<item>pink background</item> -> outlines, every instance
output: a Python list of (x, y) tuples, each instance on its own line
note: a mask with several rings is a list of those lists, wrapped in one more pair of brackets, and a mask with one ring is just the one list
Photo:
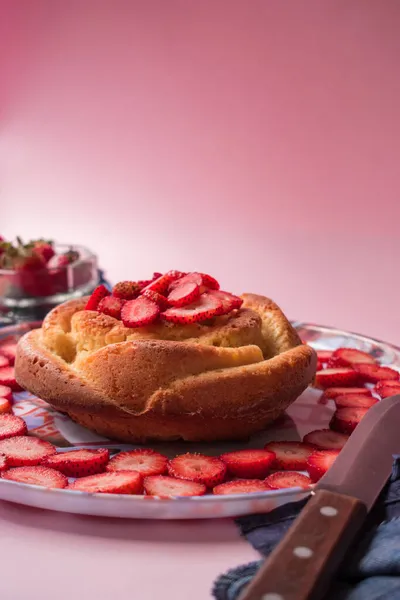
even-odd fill
[[(399, 252), (400, 181), (399, 170), (400, 142), (400, 5), (398, 0), (190, 0), (104, 1), (0, 0), (0, 108), (1, 232), (5, 235), (44, 236), (85, 244), (97, 251), (111, 279), (145, 277), (153, 271), (172, 268), (205, 270), (217, 276), (226, 290), (257, 291), (275, 298), (291, 317), (339, 326), (400, 343), (398, 256)], [(190, 526), (182, 538), (182, 526), (129, 524), (129, 540), (118, 543), (125, 564), (111, 561), (110, 572), (143, 587), (142, 599), (165, 596), (166, 586), (174, 597), (188, 597), (186, 585), (195, 581), (199, 599), (206, 597), (211, 581), (220, 570), (255, 556), (229, 523)], [(50, 562), (57, 544), (65, 553), (65, 564), (85, 551), (88, 569), (96, 570), (97, 543), (92, 530), (104, 531), (109, 525), (69, 518), (85, 532), (79, 538), (71, 532), (68, 518), (1, 506), (2, 523), (21, 557), (34, 548), (39, 574), (42, 555)], [(156, 553), (161, 575), (143, 575), (150, 548)], [(98, 600), (110, 589), (103, 580), (96, 590)], [(119, 534), (111, 533), (105, 547), (111, 548)], [(10, 599), (25, 597), (17, 591)], [(181, 574), (189, 568), (190, 578)]]

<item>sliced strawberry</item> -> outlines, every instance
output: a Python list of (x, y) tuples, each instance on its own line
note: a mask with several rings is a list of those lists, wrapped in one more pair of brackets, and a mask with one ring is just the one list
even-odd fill
[(12, 393), (12, 391), (10, 387), (4, 385), (0, 385), (0, 397), (8, 400), (11, 402), (13, 398)]
[[(10, 402), (7, 398), (1, 397), (0, 398), (0, 415), (3, 414), (8, 413), (12, 413), (12, 406)], [(0, 426), (1, 428), (1, 424)]]
[(331, 357), (333, 353), (333, 351), (329, 350), (318, 350), (316, 351), (318, 360), (319, 361), (324, 364), (325, 364), (328, 362)]
[(239, 297), (228, 292), (220, 290), (213, 290), (208, 293), (218, 300), (221, 304), (221, 308), (219, 312), (220, 315), (227, 314), (233, 310), (238, 309), (242, 306), (243, 300)]
[(219, 314), (219, 311), (221, 307), (221, 303), (209, 293), (205, 293), (195, 302), (182, 308), (170, 308), (168, 309), (160, 315), (163, 320), (176, 323), (193, 323), (209, 319)]
[(17, 343), (13, 341), (3, 341), (5, 342), (0, 342), (0, 355), (5, 356), (9, 361), (9, 365), (14, 365), (15, 360)]
[(258, 479), (265, 478), (268, 472), (276, 458), (275, 453), (268, 450), (258, 449), (245, 449), (243, 450), (234, 451), (222, 454), (220, 458), (226, 465), (229, 473), (234, 476), (245, 479)]
[(317, 371), (319, 371), (323, 369), (323, 363), (321, 361), (317, 360), (316, 372)]
[(123, 307), (121, 312), (121, 316), (124, 326), (127, 327), (134, 328), (151, 324), (155, 321), (160, 313), (160, 308), (156, 303), (144, 296), (141, 296), (136, 299), (127, 301)]
[(160, 476), (149, 476), (144, 479), (144, 488), (147, 495), (152, 496), (156, 496), (162, 498), (167, 498), (185, 496), (201, 496), (205, 494), (207, 490), (206, 486), (204, 484), (166, 476), (158, 475)]
[(168, 302), (171, 306), (178, 307), (184, 306), (190, 304), (199, 298), (200, 294), (200, 287), (197, 283), (189, 281), (180, 284), (178, 279), (178, 284), (168, 295)]
[(0, 454), (0, 472), (5, 470), (8, 469), (8, 463), (6, 455)]
[(100, 312), (112, 317), (116, 319), (121, 319), (121, 310), (124, 304), (124, 301), (117, 297), (111, 296), (106, 296), (100, 300), (97, 310)]
[(144, 290), (142, 295), (144, 296), (155, 303), (160, 307), (160, 310), (164, 310), (169, 307), (169, 303), (166, 297), (162, 295), (157, 292), (150, 290)]
[(332, 365), (336, 367), (352, 367), (359, 363), (369, 363), (374, 364), (375, 362), (374, 358), (369, 354), (363, 351), (357, 349), (351, 348), (339, 348), (333, 352), (332, 356), (328, 363), (328, 367)]
[(126, 471), (133, 470), (140, 473), (143, 477), (157, 475), (162, 475), (167, 472), (168, 458), (161, 454), (150, 449), (144, 449), (137, 449), (132, 451), (122, 452), (113, 457), (112, 458), (107, 466), (107, 471), (118, 471), (122, 470)]
[(138, 296), (141, 289), (139, 282), (127, 281), (123, 281), (118, 283), (113, 287), (112, 292), (113, 296), (122, 300), (132, 300)]
[[(393, 388), (396, 392), (397, 394), (400, 387), (400, 381), (390, 380), (380, 380), (376, 385), (374, 389), (374, 390), (378, 395), (382, 397), (381, 395), (381, 391), (386, 388)], [(1, 391), (1, 387), (0, 390), (0, 396), (2, 395)]]
[(225, 477), (227, 469), (225, 463), (218, 458), (194, 453), (188, 453), (178, 456), (171, 460), (168, 465), (168, 473), (174, 477), (204, 484), (206, 487), (211, 488), (223, 481)]
[(111, 294), (104, 285), (99, 285), (94, 290), (89, 298), (85, 307), (86, 310), (98, 310), (98, 306), (101, 300)]
[(109, 449), (100, 448), (98, 449), (81, 449), (63, 452), (47, 456), (42, 462), (43, 465), (50, 467), (59, 471), (68, 477), (77, 478), (97, 474), (104, 471), (109, 459)]
[(209, 289), (214, 290), (219, 290), (220, 286), (219, 282), (216, 279), (209, 275), (204, 273), (201, 273), (202, 281), (204, 286)]
[(372, 396), (371, 390), (367, 388), (357, 387), (331, 387), (333, 388), (328, 388), (324, 390), (323, 397), (326, 399), (333, 399), (340, 395), (353, 394), (363, 395), (368, 396)]
[(54, 469), (42, 466), (24, 466), (22, 467), (13, 468), (5, 471), (1, 474), (2, 479), (14, 481), (32, 485), (42, 486), (48, 488), (55, 488), (59, 489), (66, 488), (68, 484), (68, 480), (66, 476)]
[(196, 272), (186, 273), (183, 277), (173, 281), (169, 284), (169, 291), (173, 291), (177, 286), (182, 285), (188, 283), (194, 283), (200, 287), (204, 287), (203, 284), (203, 278), (201, 274)]
[(369, 410), (365, 408), (343, 407), (336, 410), (332, 418), (330, 423), (330, 427), (334, 430), (339, 432), (351, 434), (364, 416)]
[(0, 354), (0, 368), (6, 367), (10, 365), (8, 358), (5, 356)]
[(344, 394), (346, 395), (337, 396), (334, 400), (337, 408), (346, 407), (365, 408), (369, 408), (378, 402), (377, 398), (360, 394)]
[(243, 494), (268, 491), (271, 489), (265, 481), (261, 481), (257, 479), (243, 479), (241, 480), (231, 481), (220, 484), (213, 488), (213, 494), (219, 495), (236, 494)]
[[(400, 382), (391, 380), (382, 380), (377, 383), (374, 390), (382, 399), (398, 394), (400, 394)], [(0, 394), (1, 396), (1, 389)]]
[(315, 386), (323, 389), (335, 386), (342, 386), (344, 387), (357, 385), (360, 379), (358, 373), (352, 369), (348, 368), (329, 368), (317, 372), (315, 376)]
[(361, 364), (361, 363), (354, 366), (360, 377), (364, 382), (375, 383), (384, 380), (399, 380), (400, 376), (399, 372), (395, 370), (385, 366), (381, 366), (374, 364)]
[(16, 416), (12, 414), (0, 414), (0, 440), (17, 436), (25, 435), (27, 432), (27, 427), (25, 421), (20, 417)]
[(315, 430), (309, 433), (303, 438), (303, 442), (307, 443), (320, 449), (329, 450), (340, 450), (344, 446), (350, 436), (348, 435), (327, 429), (321, 430)]
[(6, 455), (10, 467), (27, 466), (32, 466), (40, 464), (46, 456), (56, 453), (56, 448), (50, 443), (35, 437), (23, 436), (19, 436), (6, 439), (0, 440), (0, 453)]
[(307, 470), (309, 474), (312, 481), (316, 482), (327, 472), (334, 462), (339, 454), (340, 450), (335, 450), (323, 450), (314, 452), (309, 458), (307, 466)]
[(310, 478), (305, 475), (298, 473), (295, 471), (277, 471), (266, 478), (265, 482), (271, 489), (275, 489), (294, 488), (298, 487), (306, 489), (312, 484)]
[(281, 441), (274, 441), (276, 442), (271, 442), (265, 445), (265, 449), (273, 452), (276, 456), (275, 460), (272, 466), (276, 469), (295, 470), (305, 470), (308, 458), (315, 449), (314, 447), (301, 442)]
[(141, 494), (143, 489), (142, 478), (140, 474), (134, 471), (119, 471), (117, 472), (108, 472), (81, 478), (76, 480), (69, 485), (69, 489), (92, 493), (128, 494)]
[(23, 390), (17, 382), (15, 378), (14, 366), (9, 366), (7, 367), (0, 368), (0, 385), (9, 387), (15, 392)]
[(147, 290), (151, 290), (163, 295), (168, 291), (168, 289), (172, 282), (181, 279), (185, 274), (179, 271), (173, 270), (166, 273), (160, 277), (154, 280), (143, 289)]

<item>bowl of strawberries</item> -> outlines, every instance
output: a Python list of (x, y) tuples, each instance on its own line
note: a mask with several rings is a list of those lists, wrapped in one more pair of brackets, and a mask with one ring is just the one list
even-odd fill
[(0, 317), (2, 321), (42, 319), (51, 308), (69, 299), (76, 298), (89, 294), (99, 282), (99, 274), (97, 257), (85, 247), (75, 245), (57, 244), (50, 240), (36, 239), (25, 242), (19, 237), (11, 241), (6, 240), (0, 236)]

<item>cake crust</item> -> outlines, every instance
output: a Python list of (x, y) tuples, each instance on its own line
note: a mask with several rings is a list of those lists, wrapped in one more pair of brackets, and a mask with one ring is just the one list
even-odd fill
[(84, 311), (85, 300), (69, 301), (50, 312), (40, 329), (29, 332), (18, 343), (15, 371), (17, 380), (22, 386), (48, 402), (56, 409), (67, 414), (76, 422), (106, 437), (132, 443), (142, 443), (153, 440), (211, 441), (245, 439), (279, 417), (312, 381), (316, 367), (316, 354), (309, 346), (302, 344), (297, 334), (277, 305), (271, 299), (252, 294), (243, 294), (243, 307), (228, 317), (217, 317), (210, 323), (192, 326), (160, 325), (130, 330), (114, 318), (92, 311)]

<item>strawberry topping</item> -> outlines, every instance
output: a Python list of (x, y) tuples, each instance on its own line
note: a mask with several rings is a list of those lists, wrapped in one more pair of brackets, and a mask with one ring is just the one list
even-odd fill
[(98, 311), (103, 313), (116, 319), (121, 319), (121, 310), (123, 306), (124, 301), (119, 298), (112, 296), (106, 296), (99, 301), (98, 307)]
[(172, 289), (172, 290), (168, 295), (168, 302), (171, 306), (175, 307), (179, 307), (184, 306), (190, 304), (199, 298), (200, 294), (200, 286), (196, 283), (192, 281), (188, 281), (181, 284), (178, 279), (178, 285)]
[(139, 473), (132, 471), (120, 471), (118, 472), (108, 472), (89, 476), (78, 479), (69, 485), (69, 489), (91, 493), (131, 494), (141, 494), (143, 489), (142, 478)]
[(76, 478), (100, 473), (104, 471), (109, 459), (109, 449), (100, 448), (98, 449), (83, 449), (68, 451), (50, 455), (43, 460), (42, 464), (57, 470), (67, 476)]
[(125, 327), (134, 328), (151, 324), (155, 321), (160, 313), (160, 308), (156, 303), (144, 296), (141, 296), (136, 299), (132, 300), (126, 302), (122, 309), (121, 314), (122, 321)]
[(113, 296), (123, 300), (131, 300), (135, 298), (139, 295), (141, 288), (140, 284), (137, 282), (127, 281), (123, 281), (118, 283), (113, 287), (112, 292)]
[(204, 293), (197, 301), (189, 305), (179, 308), (169, 308), (160, 315), (163, 320), (175, 323), (180, 323), (184, 324), (189, 323), (193, 323), (209, 319), (220, 314), (221, 304), (216, 298), (209, 293)]
[(94, 311), (98, 310), (98, 307), (101, 300), (110, 294), (110, 293), (104, 285), (98, 285), (92, 293), (87, 302), (85, 309), (88, 310), (94, 310)]
[(164, 310), (169, 307), (169, 303), (166, 297), (156, 292), (148, 289), (143, 291), (143, 296), (149, 299), (159, 306), (160, 310)]
[(378, 401), (375, 397), (358, 394), (344, 394), (346, 395), (337, 396), (334, 400), (335, 404), (337, 408), (344, 407), (348, 407), (369, 408), (378, 402)]

